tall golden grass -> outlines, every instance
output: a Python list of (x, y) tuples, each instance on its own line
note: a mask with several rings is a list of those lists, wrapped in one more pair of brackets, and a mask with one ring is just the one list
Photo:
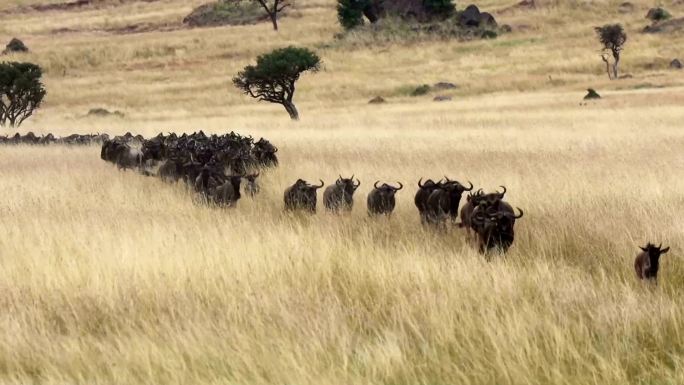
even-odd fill
[[(615, 1), (594, 5), (547, 3), (541, 10), (499, 17), (504, 21), (538, 23), (535, 30), (484, 42), (438, 42), (381, 48), (322, 47), (326, 70), (302, 78), (298, 96), (303, 121), (292, 124), (280, 108), (247, 100), (231, 88), (228, 77), (260, 52), (289, 43), (313, 46), (331, 41), (335, 29), (332, 3), (320, 1), (300, 2), (299, 17), (282, 20), (282, 32), (274, 36), (267, 25), (117, 36), (83, 30), (55, 36), (48, 33), (61, 25), (100, 26), (108, 19), (122, 23), (143, 16), (160, 23), (196, 4), (172, 0), (147, 4), (131, 4), (46, 17), (32, 12), (1, 15), (0, 39), (20, 31), (34, 52), (28, 56), (46, 66), (49, 95), (46, 106), (21, 131), (139, 133), (150, 136), (160, 131), (238, 132), (270, 138), (280, 149), (281, 167), (262, 173), (263, 193), (254, 200), (243, 198), (234, 209), (217, 209), (194, 203), (194, 196), (184, 188), (130, 172), (121, 172), (99, 159), (99, 147), (1, 147), (0, 156), (0, 383), (330, 384), (684, 384), (684, 306), (682, 150), (684, 143), (681, 77), (663, 69), (638, 67), (655, 55), (675, 55), (680, 37), (634, 36), (625, 55), (625, 70), (633, 73), (634, 79), (608, 83), (597, 59), (590, 26), (616, 5)], [(418, 178), (446, 175), (491, 190), (506, 184), (508, 201), (524, 209), (510, 254), (487, 263), (457, 227), (440, 232), (422, 227), (412, 201)], [(296, 215), (283, 212), (281, 192), (298, 178), (331, 182), (338, 176), (355, 174), (362, 180), (352, 215)], [(375, 180), (404, 182), (395, 213), (390, 219), (367, 218), (364, 200)], [(663, 257), (658, 287), (637, 281), (632, 266), (638, 247), (648, 241), (665, 243), (673, 250)], [(452, 103), (403, 96), (397, 88), (446, 79), (461, 84)], [(88, 107), (122, 108), (128, 115), (122, 120), (83, 119)], [(605, 98), (587, 105), (578, 105), (585, 87), (597, 87)], [(391, 102), (369, 107), (365, 101), (380, 93)], [(483, 1), (484, 6), (502, 10), (509, 2)], [(641, 15), (622, 16), (635, 26)], [(577, 15), (589, 18), (581, 23), (567, 19)]]

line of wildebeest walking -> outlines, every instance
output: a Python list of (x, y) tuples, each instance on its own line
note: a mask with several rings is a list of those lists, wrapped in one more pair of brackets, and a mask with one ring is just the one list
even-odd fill
[[(202, 201), (220, 206), (234, 207), (241, 198), (241, 184), (245, 181), (244, 192), (253, 198), (260, 190), (258, 179), (261, 169), (278, 165), (277, 148), (264, 138), (254, 142), (253, 137), (245, 137), (232, 132), (225, 135), (206, 135), (202, 131), (187, 135), (161, 134), (149, 139), (129, 134), (104, 140), (102, 144), (101, 159), (116, 164), (119, 169), (136, 169), (146, 175), (155, 175), (168, 182), (183, 181), (198, 194)], [(460, 211), (460, 227), (464, 227), (469, 235), (472, 230), (477, 236), (481, 253), (496, 249), (506, 252), (513, 243), (515, 222), (524, 215), (521, 209), (516, 213), (511, 205), (504, 200), (506, 189), (501, 192), (485, 193), (481, 190), (474, 192), (472, 182), (467, 186), (446, 177), (438, 181), (419, 179), (415, 202), (423, 223), (438, 226), (445, 226), (450, 222), (456, 224), (459, 214), (459, 206), (464, 192), (469, 192), (464, 205)], [(353, 176), (349, 178), (340, 177), (323, 191), (323, 203), (327, 211), (334, 213), (350, 212), (353, 207), (355, 193), (361, 182)], [(323, 181), (315, 185), (299, 178), (284, 191), (284, 206), (286, 210), (315, 213), (317, 205), (317, 191), (326, 185)], [(369, 215), (391, 215), (396, 205), (396, 193), (405, 187), (399, 182), (395, 185), (376, 181), (367, 197), (367, 210)]]
[[(106, 134), (86, 135), (72, 135), (59, 139), (50, 134), (39, 137), (31, 133), (24, 135), (0, 136), (0, 144), (28, 144), (32, 145), (101, 143), (101, 159), (113, 163), (120, 169), (134, 169), (147, 176), (159, 176), (163, 181), (175, 183), (182, 180), (195, 192), (202, 202), (219, 206), (234, 207), (242, 196), (241, 189), (251, 198), (260, 193), (259, 181), (260, 169), (278, 166), (277, 148), (266, 139), (255, 140), (232, 132), (224, 135), (206, 135), (201, 131), (191, 134), (160, 134), (149, 139), (129, 133), (111, 138)], [(437, 181), (430, 179), (418, 181), (414, 202), (423, 224), (443, 228), (450, 223), (465, 229), (467, 236), (475, 235), (479, 251), (486, 254), (493, 249), (505, 253), (514, 242), (516, 221), (523, 217), (523, 211), (517, 207), (517, 212), (504, 198), (507, 191), (503, 185), (501, 191), (486, 193), (481, 189), (475, 191), (472, 182), (466, 185), (446, 177)], [(323, 203), (327, 211), (333, 213), (352, 212), (354, 201), (354, 194), (362, 182), (353, 176), (346, 178), (341, 176), (323, 191)], [(326, 185), (323, 181), (315, 185), (299, 178), (283, 192), (285, 210), (315, 213), (317, 205), (317, 191)], [(370, 216), (391, 215), (396, 205), (396, 193), (404, 188), (403, 183), (389, 184), (376, 181), (367, 197), (367, 211)], [(634, 266), (638, 278), (656, 281), (660, 256), (670, 249), (648, 243), (635, 258)], [(462, 196), (467, 192), (465, 203), (460, 207)]]

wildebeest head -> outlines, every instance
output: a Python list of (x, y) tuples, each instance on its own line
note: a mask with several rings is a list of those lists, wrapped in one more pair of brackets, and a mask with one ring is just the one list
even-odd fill
[(340, 175), (336, 182), (336, 186), (341, 187), (345, 194), (349, 196), (353, 195), (355, 191), (361, 184), (360, 180), (356, 179), (356, 183), (354, 183), (354, 174), (349, 178), (344, 178)]
[(383, 192), (387, 194), (392, 195), (396, 194), (396, 192), (402, 189), (403, 189), (403, 185), (400, 181), (396, 183), (400, 186), (399, 187), (395, 187), (390, 185), (386, 183), (381, 184), (383, 185), (378, 186), (379, 181), (374, 182), (374, 188)]
[(324, 187), (325, 183), (321, 180), (318, 181), (320, 181), (320, 185), (312, 185), (308, 183), (305, 182), (304, 185), (300, 185), (299, 188), (305, 191), (315, 192), (314, 193), (319, 189), (323, 187)]
[(498, 192), (486, 194), (483, 195), (482, 199), (484, 199), (480, 203), (484, 202), (488, 207), (492, 207), (494, 206), (503, 199), (507, 190), (505, 186), (500, 186), (503, 190), (502, 192)]
[(417, 184), (420, 189), (434, 189), (439, 187), (443, 181), (441, 180), (435, 183), (432, 179), (428, 179), (424, 182), (422, 182), (422, 178), (420, 178)]
[(260, 172), (257, 172), (257, 173), (245, 175), (244, 177), (247, 181), (249, 183), (256, 183), (257, 178), (260, 176)]
[(636, 267), (638, 277), (642, 279), (657, 279), (657, 276), (659, 268), (659, 260), (661, 256), (669, 251), (670, 247), (663, 248), (661, 243), (658, 247), (653, 244), (649, 243), (644, 247), (639, 247), (643, 251), (637, 257), (635, 264), (635, 269)]

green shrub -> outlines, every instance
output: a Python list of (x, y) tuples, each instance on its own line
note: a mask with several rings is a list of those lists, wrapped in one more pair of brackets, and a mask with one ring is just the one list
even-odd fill
[(428, 94), (430, 92), (431, 88), (429, 85), (425, 84), (419, 86), (412, 91), (410, 95), (415, 97), (416, 96), (420, 96)]
[(338, 16), (338, 20), (345, 30), (349, 30), (355, 28), (364, 24), (364, 15), (363, 10), (370, 5), (370, 0), (338, 0), (337, 10)]

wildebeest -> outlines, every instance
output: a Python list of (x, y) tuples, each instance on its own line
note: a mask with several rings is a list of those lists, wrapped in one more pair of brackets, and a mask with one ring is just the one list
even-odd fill
[(442, 181), (435, 182), (431, 179), (428, 179), (426, 182), (422, 183), (422, 177), (418, 182), (418, 186), (419, 188), (414, 198), (414, 202), (419, 212), (421, 219), (421, 223), (425, 223), (427, 220), (427, 203), (428, 199), (432, 192), (439, 188)]
[(212, 190), (212, 194), (213, 200), (217, 205), (230, 207), (234, 207), (239, 199), (241, 198), (240, 187), (243, 175), (233, 175), (227, 177), (227, 180), (221, 185)]
[(639, 279), (647, 279), (657, 283), (657, 276), (659, 268), (659, 260), (661, 255), (665, 254), (670, 250), (669, 246), (663, 249), (661, 248), (662, 244), (656, 247), (654, 244), (649, 243), (644, 247), (639, 247), (642, 251), (637, 256), (634, 263), (636, 274)]
[(244, 177), (246, 181), (245, 188), (244, 186), (245, 193), (251, 197), (255, 197), (260, 191), (260, 186), (257, 180), (261, 172), (256, 173), (247, 175)]
[(176, 160), (168, 159), (162, 163), (157, 172), (158, 176), (165, 182), (176, 182), (182, 178), (182, 171), (181, 166)]
[(327, 187), (324, 192), (323, 199), (324, 205), (326, 209), (332, 212), (347, 211), (351, 211), (353, 206), (353, 194), (360, 185), (362, 183), (357, 179), (356, 184), (354, 181), (354, 174), (349, 178), (344, 178), (340, 175), (338, 180), (336, 180), (335, 184)]
[(224, 183), (225, 177), (222, 171), (216, 167), (209, 164), (205, 164), (201, 169), (198, 176), (195, 178), (194, 187), (195, 191), (207, 197), (216, 187)]
[(480, 188), (475, 194), (469, 194), (465, 203), (461, 209), (460, 214), (461, 224), (460, 222), (459, 227), (464, 227), (469, 235), (469, 231), (472, 227), (471, 218), (476, 209), (481, 206), (481, 209), (486, 209), (490, 207), (498, 208), (498, 202), (502, 201), (503, 197), (505, 196), (506, 190), (505, 186), (499, 186), (503, 188), (503, 192), (499, 193), (499, 192), (485, 194)]
[(403, 185), (399, 182), (397, 182), (400, 187), (394, 187), (385, 183), (380, 186), (378, 186), (379, 181), (375, 181), (374, 188), (368, 195), (367, 200), (367, 209), (369, 215), (390, 215), (394, 210), (396, 203), (395, 196), (396, 192), (402, 189)]
[(252, 156), (254, 157), (257, 164), (261, 166), (278, 166), (278, 159), (276, 155), (278, 148), (272, 144), (267, 140), (263, 138), (259, 138), (261, 139), (255, 143), (251, 151)]
[(102, 159), (116, 164), (119, 169), (140, 168), (142, 167), (142, 152), (136, 148), (132, 148), (124, 139), (118, 138), (110, 140), (105, 140), (102, 145), (100, 157)]
[(506, 211), (498, 211), (491, 208), (487, 210), (476, 210), (471, 219), (472, 227), (478, 236), (480, 253), (486, 253), (492, 249), (498, 249), (505, 253), (513, 243), (515, 234), (514, 231), (515, 220), (523, 217), (523, 211), (518, 207), (519, 215)]
[(294, 184), (286, 189), (284, 195), (285, 210), (304, 210), (312, 212), (312, 213), (316, 211), (317, 197), (317, 190), (324, 186), (324, 182), (320, 180), (321, 184), (317, 186), (316, 185), (312, 185), (301, 179), (298, 179)]
[(142, 170), (143, 158), (143, 153), (138, 149), (125, 145), (117, 155), (116, 162), (118, 169), (135, 169)]
[(439, 184), (437, 188), (432, 191), (427, 200), (426, 205), (425, 218), (430, 223), (436, 224), (443, 223), (449, 216), (455, 222), (458, 214), (458, 210), (461, 198), (464, 191), (472, 191), (473, 185), (469, 182), (469, 187), (463, 186), (460, 182), (451, 180), (447, 178), (445, 182)]

